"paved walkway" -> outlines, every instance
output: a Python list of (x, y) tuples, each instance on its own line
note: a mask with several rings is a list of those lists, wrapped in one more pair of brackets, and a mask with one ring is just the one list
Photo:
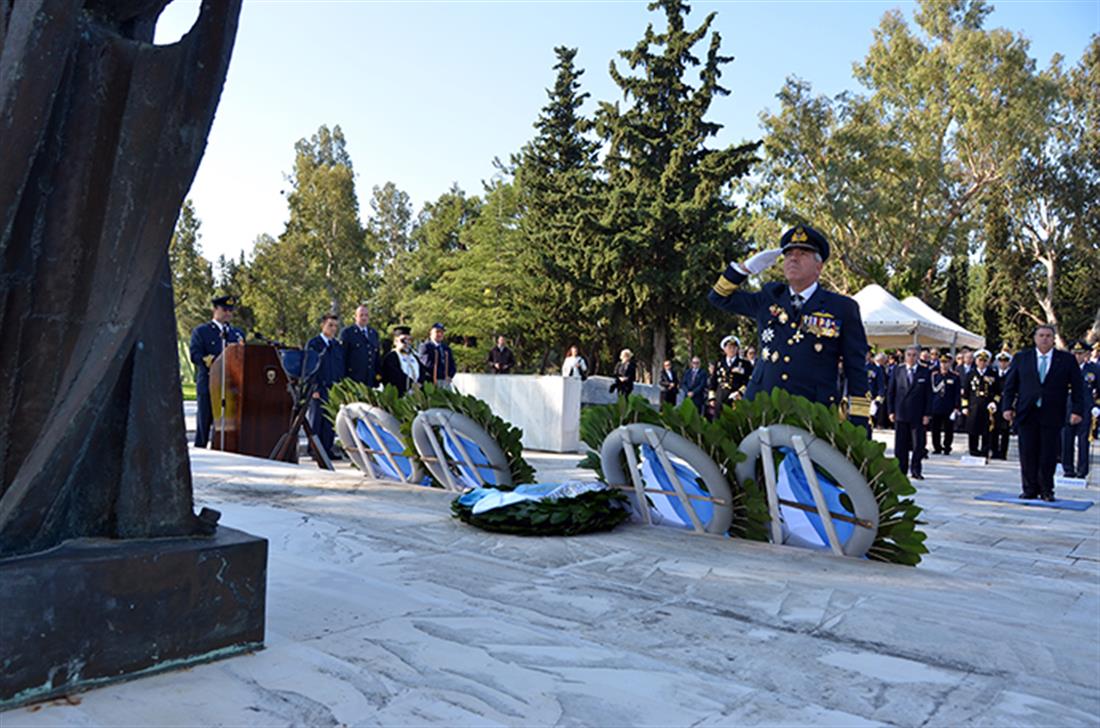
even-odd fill
[[(543, 539), (500, 536), (478, 531), (448, 517), (449, 497), (440, 491), (371, 483), (346, 470), (334, 473), (199, 450), (192, 453), (197, 505), (222, 509), (224, 523), (270, 539), (267, 648), (258, 653), (92, 691), (63, 701), (0, 714), (3, 727), (73, 725), (835, 725), (961, 726), (1000, 725), (1096, 726), (1100, 712), (1100, 507), (1074, 512), (974, 501), (982, 490), (1017, 488), (1013, 465), (967, 468), (934, 457), (920, 486), (932, 553), (915, 569), (629, 524), (607, 535)], [(543, 474), (567, 474), (572, 457), (541, 454), (532, 458)], [(1098, 501), (1097, 490), (1059, 494)]]

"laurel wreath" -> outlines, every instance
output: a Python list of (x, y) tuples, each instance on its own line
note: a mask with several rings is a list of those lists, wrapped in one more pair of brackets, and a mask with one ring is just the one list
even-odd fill
[[(824, 406), (777, 388), (768, 393), (759, 393), (751, 400), (744, 400), (723, 407), (718, 418), (712, 423), (701, 417), (691, 401), (685, 401), (678, 408), (666, 403), (658, 410), (641, 397), (620, 398), (617, 403), (586, 408), (581, 417), (581, 438), (593, 451), (579, 465), (594, 470), (603, 481), (598, 452), (603, 440), (618, 426), (635, 422), (654, 424), (678, 433), (704, 450), (725, 473), (733, 494), (734, 518), (729, 535), (767, 542), (769, 517), (765, 495), (754, 478), (739, 482), (735, 475), (736, 466), (746, 458), (737, 445), (750, 433), (763, 426), (786, 424), (801, 428), (828, 442), (857, 467), (868, 483), (879, 505), (879, 526), (876, 538), (867, 555), (869, 559), (915, 566), (927, 551), (925, 534), (917, 528), (922, 509), (910, 498), (916, 491), (900, 469), (896, 459), (885, 457), (885, 445), (867, 438), (865, 430), (841, 419), (837, 408)], [(852, 510), (846, 495), (841, 495), (842, 505)]]
[[(468, 416), (484, 429), (499, 445), (507, 458), (513, 484), (517, 485), (534, 482), (535, 470), (522, 456), (522, 430), (512, 425), (493, 413), (487, 403), (471, 395), (438, 388), (429, 383), (410, 390), (402, 398), (393, 385), (387, 385), (380, 391), (350, 379), (343, 379), (330, 389), (328, 399), (324, 406), (326, 416), (334, 422), (341, 406), (348, 403), (362, 402), (378, 407), (392, 414), (401, 424), (401, 440), (405, 447), (404, 455), (420, 462), (420, 458), (412, 442), (412, 422), (420, 412), (434, 408), (449, 409)], [(433, 478), (433, 485), (444, 486)]]
[(629, 518), (628, 501), (622, 493), (616, 490), (588, 491), (573, 497), (538, 501), (524, 501), (474, 515), (470, 506), (462, 505), (456, 497), (451, 504), (452, 516), (464, 522), (487, 531), (527, 536), (569, 536), (595, 532), (609, 531)]

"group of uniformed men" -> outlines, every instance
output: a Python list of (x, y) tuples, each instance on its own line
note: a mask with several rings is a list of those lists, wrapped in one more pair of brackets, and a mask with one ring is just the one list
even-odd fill
[[(1015, 426), (1019, 435), (1023, 497), (1053, 500), (1054, 442), (1060, 430), (1061, 457), (1066, 475), (1087, 476), (1089, 439), (1100, 411), (1100, 343), (1094, 349), (1091, 362), (1084, 343), (1074, 344), (1075, 364), (1067, 352), (1053, 351), (1054, 329), (1048, 325), (1035, 328), (1035, 347), (1013, 355), (1006, 351), (999, 353), (992, 367), (990, 351), (962, 352), (957, 363), (951, 357), (915, 347), (905, 350), (904, 359), (887, 366), (885, 354), (872, 359), (855, 300), (821, 288), (817, 283), (830, 250), (825, 236), (807, 225), (798, 225), (785, 232), (777, 249), (761, 251), (742, 262), (730, 263), (708, 295), (712, 305), (756, 320), (761, 357), (747, 366), (739, 361), (732, 336), (722, 342), (727, 355), (714, 366), (721, 403), (779, 387), (826, 405), (840, 404), (846, 394), (849, 420), (870, 428), (869, 418), (895, 429), (895, 453), (903, 472), (922, 480), (921, 463), (927, 453), (926, 428), (932, 426), (933, 453), (950, 454), (956, 423), (966, 431), (970, 455), (1006, 459), (1010, 432)], [(739, 288), (746, 279), (771, 267), (782, 255), (785, 283), (769, 282), (753, 293)], [(699, 377), (697, 359), (692, 366), (692, 381)], [(734, 371), (748, 380), (734, 379)]]
[[(340, 329), (340, 319), (331, 313), (321, 317), (321, 331), (307, 342), (307, 348), (320, 354), (308, 416), (311, 429), (316, 433), (331, 458), (339, 458), (333, 449), (334, 431), (322, 411), (330, 386), (346, 378), (374, 387), (379, 384), (392, 384), (402, 396), (414, 385), (428, 382), (447, 388), (456, 372), (454, 356), (445, 339), (445, 326), (441, 323), (433, 324), (426, 339), (414, 351), (410, 327), (398, 326), (393, 329), (393, 344), (389, 352), (383, 352), (378, 332), (370, 325), (370, 308), (364, 304), (355, 309), (355, 323)], [(213, 418), (210, 387), (210, 366), (226, 345), (245, 341), (244, 332), (230, 325), (237, 302), (232, 295), (213, 298), (212, 320), (197, 327), (191, 332), (190, 359), (195, 366), (196, 396), (198, 406), (195, 445), (204, 448), (209, 441)]]

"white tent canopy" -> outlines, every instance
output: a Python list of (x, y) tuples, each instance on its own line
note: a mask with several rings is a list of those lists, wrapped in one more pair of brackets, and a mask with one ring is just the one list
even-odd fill
[(957, 340), (954, 345), (960, 347), (980, 348), (985, 346), (985, 338), (968, 330), (940, 313), (927, 304), (921, 299), (915, 296), (909, 296), (900, 302), (906, 306), (934, 323), (950, 328), (957, 333)]
[(954, 328), (936, 322), (907, 306), (879, 285), (871, 284), (853, 296), (858, 303), (868, 342), (879, 347), (898, 348), (914, 344), (948, 347), (960, 344), (960, 332)]

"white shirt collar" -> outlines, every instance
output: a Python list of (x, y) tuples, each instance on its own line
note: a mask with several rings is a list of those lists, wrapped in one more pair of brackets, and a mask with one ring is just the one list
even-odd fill
[(1037, 347), (1035, 349), (1037, 357), (1041, 358), (1044, 357), (1051, 357), (1053, 353), (1054, 349), (1053, 348), (1044, 355)]
[[(802, 297), (802, 301), (805, 302), (809, 300), (817, 289), (818, 287), (818, 282), (816, 281), (798, 294)], [(789, 292), (792, 299), (796, 293), (789, 285)]]

